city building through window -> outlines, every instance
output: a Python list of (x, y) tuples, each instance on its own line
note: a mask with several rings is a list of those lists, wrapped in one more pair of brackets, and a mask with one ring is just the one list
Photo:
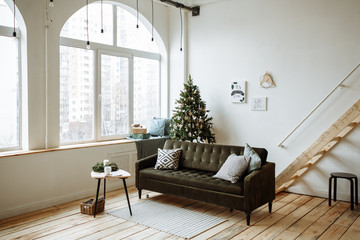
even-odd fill
[(20, 112), (21, 108), (21, 81), (19, 72), (20, 66), (20, 56), (19, 39), (20, 33), (19, 33), (16, 21), (15, 22), (15, 30), (17, 33), (17, 37), (12, 36), (14, 24), (13, 19), (13, 13), (5, 2), (4, 0), (0, 0), (0, 70), (1, 74), (0, 89), (0, 107), (1, 111), (0, 118), (0, 151), (14, 150), (21, 148), (21, 116)]
[(139, 28), (136, 28), (137, 20), (135, 15), (119, 5), (103, 4), (103, 25), (104, 33), (101, 33), (100, 2), (88, 5), (89, 19), (88, 26), (90, 49), (86, 49), (87, 33), (86, 7), (82, 8), (69, 18), (63, 27), (60, 36), (60, 144), (66, 144), (123, 138), (128, 135), (131, 123), (139, 123), (145, 126), (149, 120), (160, 115), (160, 56), (159, 49), (155, 41), (151, 41), (151, 32), (139, 21)]

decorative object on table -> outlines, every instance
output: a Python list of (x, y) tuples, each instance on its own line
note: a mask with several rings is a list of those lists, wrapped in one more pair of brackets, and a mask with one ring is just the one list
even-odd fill
[(107, 175), (111, 174), (111, 170), (112, 170), (110, 166), (105, 166), (104, 169), (104, 173)]
[(264, 88), (271, 88), (276, 87), (276, 86), (273, 80), (271, 75), (267, 72), (260, 78), (260, 86)]
[[(92, 168), (94, 172), (104, 172), (104, 163), (97, 162)], [(112, 162), (112, 163), (107, 164), (111, 167), (111, 171), (116, 171), (120, 169), (118, 168), (117, 164)]]
[(267, 97), (252, 97), (251, 100), (251, 110), (254, 111), (267, 111)]
[(231, 85), (231, 99), (232, 103), (246, 103), (246, 81), (242, 81), (240, 82), (233, 82)]
[(147, 128), (142, 127), (140, 124), (132, 124), (131, 129), (131, 133), (136, 134), (146, 134), (147, 132)]
[[(94, 215), (95, 207), (95, 199), (90, 199), (84, 202), (80, 203), (80, 209), (81, 213), (90, 215)], [(100, 197), (98, 200), (98, 201), (96, 209), (96, 214), (99, 213), (103, 212), (105, 207), (105, 201), (104, 197)]]
[(153, 229), (168, 233), (182, 238), (189, 239), (227, 220), (225, 219), (188, 209), (158, 202), (151, 200), (147, 200), (133, 205), (132, 208), (136, 214), (129, 216), (128, 211), (126, 207), (109, 212), (110, 215), (117, 217), (143, 225)]
[(103, 165), (106, 166), (108, 166), (110, 161), (108, 159), (104, 159), (103, 161)]
[(184, 85), (184, 89), (180, 93), (180, 99), (175, 101), (177, 105), (173, 111), (174, 113), (171, 119), (170, 124), (170, 138), (174, 140), (191, 141), (213, 143), (215, 143), (215, 135), (211, 131), (213, 124), (212, 122), (213, 118), (208, 116), (210, 110), (206, 110), (206, 103), (201, 99), (199, 87), (193, 84), (193, 80), (189, 74), (189, 79)]

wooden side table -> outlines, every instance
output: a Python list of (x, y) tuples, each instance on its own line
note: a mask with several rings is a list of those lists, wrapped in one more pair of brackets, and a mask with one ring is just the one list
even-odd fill
[(92, 171), (91, 173), (91, 177), (98, 180), (97, 188), (95, 205), (94, 218), (96, 215), (96, 211), (98, 200), (100, 186), (101, 180), (102, 178), (104, 181), (104, 200), (106, 197), (106, 179), (113, 178), (115, 178), (122, 179), (127, 199), (130, 214), (132, 217), (132, 213), (126, 184), (126, 179), (132, 175), (126, 171), (122, 170), (117, 170), (119, 171), (111, 172), (111, 174), (107, 175), (104, 173), (100, 173)]

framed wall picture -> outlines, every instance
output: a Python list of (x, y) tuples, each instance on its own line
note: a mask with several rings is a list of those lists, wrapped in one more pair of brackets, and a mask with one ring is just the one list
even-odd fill
[(251, 110), (254, 111), (267, 111), (267, 97), (252, 97), (251, 100)]
[(240, 82), (232, 82), (231, 87), (231, 102), (234, 103), (246, 103), (246, 81), (242, 81)]

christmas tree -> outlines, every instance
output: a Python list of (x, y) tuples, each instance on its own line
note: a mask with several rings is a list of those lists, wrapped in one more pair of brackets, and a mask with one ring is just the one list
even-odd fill
[(201, 98), (200, 94), (199, 87), (193, 84), (193, 80), (189, 74), (189, 79), (184, 85), (184, 90), (180, 92), (180, 99), (176, 101), (177, 106), (175, 107), (174, 114), (171, 119), (170, 128), (170, 135), (171, 139), (176, 140), (188, 141), (192, 142), (195, 140), (199, 142), (215, 143), (215, 135), (211, 131), (213, 124), (212, 122), (213, 118), (208, 116), (209, 110), (206, 110), (206, 104)]

